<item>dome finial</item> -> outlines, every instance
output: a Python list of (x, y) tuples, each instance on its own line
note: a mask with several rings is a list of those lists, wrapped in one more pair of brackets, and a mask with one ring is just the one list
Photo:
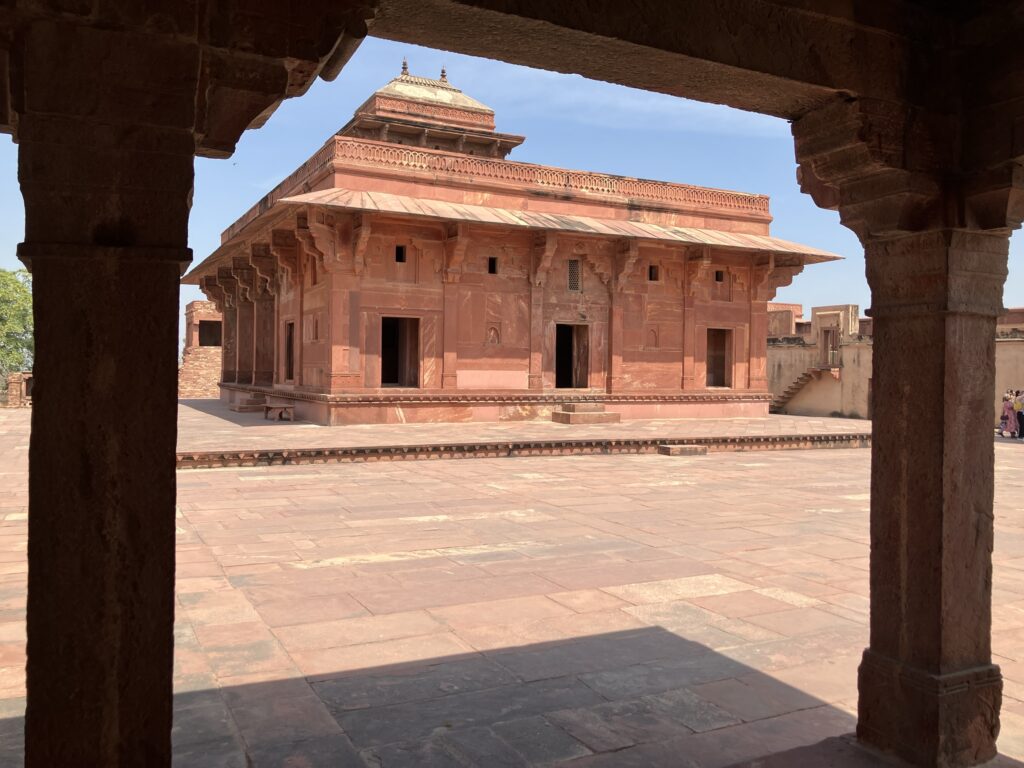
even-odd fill
[(402, 63), (401, 74), (403, 75), (407, 75), (409, 74), (407, 58), (403, 57)]
[(442, 66), (440, 76), (440, 81), (443, 82), (447, 82), (446, 70), (444, 66)]

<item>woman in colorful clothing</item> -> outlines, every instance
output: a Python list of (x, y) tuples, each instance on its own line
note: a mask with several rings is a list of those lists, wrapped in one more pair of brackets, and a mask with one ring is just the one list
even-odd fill
[(1002, 411), (999, 434), (1002, 437), (1006, 437), (1008, 432), (1010, 437), (1015, 437), (1018, 430), (1018, 424), (1017, 413), (1014, 409), (1014, 400), (1008, 394), (1003, 396)]

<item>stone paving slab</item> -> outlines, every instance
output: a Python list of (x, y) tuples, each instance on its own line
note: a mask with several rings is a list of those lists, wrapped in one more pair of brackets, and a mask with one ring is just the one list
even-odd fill
[[(867, 640), (869, 451), (837, 450), (715, 455), (667, 460), (655, 455), (580, 456), (491, 460), (241, 468), (178, 473), (174, 751), (177, 766), (461, 766), (669, 767), (710, 768), (805, 765), (860, 768), (890, 764), (841, 738), (855, 727), (856, 667)], [(24, 681), (27, 419), (0, 411), (0, 710), (0, 767), (20, 765)], [(1024, 746), (1024, 444), (997, 444), (993, 649), (1005, 677), (1000, 766), (1021, 766)]]

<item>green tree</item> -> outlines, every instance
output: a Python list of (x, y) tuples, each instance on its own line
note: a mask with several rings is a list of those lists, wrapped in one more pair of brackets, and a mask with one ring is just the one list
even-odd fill
[(6, 388), (6, 375), (13, 371), (29, 370), (32, 366), (34, 347), (31, 283), (31, 275), (25, 270), (8, 271), (0, 269), (0, 388)]

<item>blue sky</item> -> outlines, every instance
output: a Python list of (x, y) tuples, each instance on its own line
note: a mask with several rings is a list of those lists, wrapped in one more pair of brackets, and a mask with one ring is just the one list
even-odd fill
[[(855, 237), (839, 224), (837, 213), (818, 209), (796, 184), (793, 146), (788, 124), (779, 119), (584, 79), (372, 38), (365, 41), (333, 84), (317, 80), (304, 96), (284, 102), (263, 128), (243, 133), (235, 154), (227, 160), (197, 159), (194, 200), (190, 221), (190, 242), (197, 263), (218, 245), (220, 232), (323, 144), (370, 94), (399, 73), (402, 57), (407, 56), (411, 73), (436, 78), (444, 65), (451, 83), (495, 110), (498, 130), (527, 136), (526, 143), (512, 152), (509, 159), (768, 194), (771, 198), (772, 235), (813, 245), (846, 257), (842, 262), (810, 266), (775, 298), (806, 306), (848, 303), (870, 306), (862, 251)], [(15, 249), (23, 234), (23, 208), (17, 184), (15, 144), (0, 141), (0, 268), (17, 268)], [(1024, 306), (1024, 285), (1013, 279), (1023, 249), (1017, 236), (1011, 246), (1011, 275), (1005, 291), (1005, 306)], [(182, 303), (201, 297), (197, 289), (183, 285)]]

